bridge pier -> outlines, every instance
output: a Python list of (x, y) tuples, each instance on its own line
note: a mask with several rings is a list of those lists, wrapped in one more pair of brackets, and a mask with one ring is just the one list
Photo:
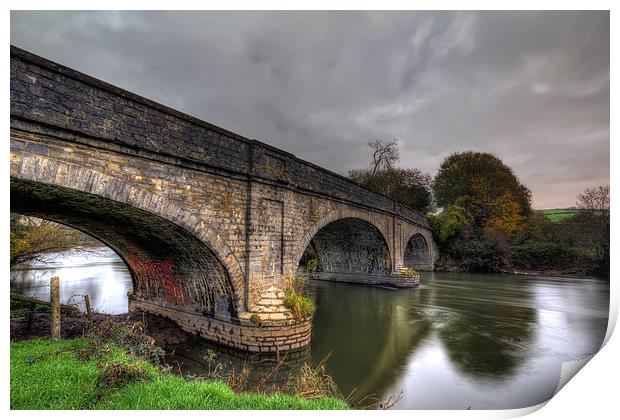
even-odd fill
[(202, 314), (167, 304), (150, 302), (130, 295), (129, 304), (129, 310), (140, 310), (165, 317), (177, 323), (181, 329), (222, 345), (248, 352), (265, 353), (274, 353), (284, 351), (295, 351), (306, 347), (310, 344), (312, 319), (308, 318), (300, 321), (288, 317), (284, 319), (269, 319), (261, 320), (257, 323), (250, 320), (251, 313), (241, 314), (238, 319), (225, 319), (217, 316), (207, 317)]
[(404, 276), (396, 274), (374, 275), (370, 274), (337, 272), (320, 272), (310, 275), (314, 279), (359, 284), (369, 286), (383, 286), (399, 288), (410, 288), (418, 286), (420, 283), (420, 279), (419, 275), (409, 276)]

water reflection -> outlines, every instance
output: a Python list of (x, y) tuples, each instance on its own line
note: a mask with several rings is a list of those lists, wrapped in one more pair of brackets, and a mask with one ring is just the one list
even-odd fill
[(508, 280), (500, 276), (489, 278), (489, 276), (470, 276), (465, 290), (459, 278), (447, 279), (429, 279), (429, 285), (434, 292), (440, 289), (441, 293), (435, 293), (434, 307), (439, 309), (433, 319), (433, 326), (442, 342), (453, 365), (464, 374), (479, 379), (492, 379), (501, 381), (513, 374), (527, 355), (528, 345), (531, 341), (537, 315), (535, 310), (527, 305), (533, 299), (528, 282), (518, 278)]
[(303, 364), (310, 361), (310, 347), (297, 351), (278, 355), (279, 359), (274, 355), (251, 354), (224, 347), (199, 338), (194, 338), (186, 342), (170, 345), (166, 350), (170, 353), (166, 360), (170, 365), (187, 375), (200, 376), (206, 376), (217, 370), (220, 377), (225, 377), (230, 374), (238, 374), (246, 369), (248, 373), (246, 386), (248, 390), (263, 380), (267, 386), (282, 387), (297, 375)]
[[(328, 355), (327, 368), (344, 395), (356, 390), (354, 395), (358, 398), (371, 394), (382, 397), (403, 391), (403, 398), (395, 408), (446, 409), (518, 408), (540, 403), (551, 397), (557, 386), (562, 362), (580, 359), (599, 350), (606, 331), (609, 303), (609, 283), (594, 279), (557, 278), (443, 273), (424, 273), (419, 289), (394, 291), (349, 284), (313, 281), (306, 286), (317, 304), (310, 350), (289, 355), (273, 381), (280, 384), (295, 374), (306, 360), (315, 365)], [(111, 254), (108, 260), (72, 262), (71, 266), (37, 267), (16, 272), (10, 286), (45, 299), (49, 296), (48, 284), (50, 275), (61, 276), (63, 302), (76, 293), (89, 293), (96, 308), (111, 313), (121, 313), (127, 310), (126, 290), (131, 287), (131, 280), (121, 261)], [(244, 366), (252, 368), (250, 383), (271, 370), (277, 364), (273, 356), (261, 357), (233, 351), (197, 339), (169, 348), (175, 352), (170, 361), (183, 366), (184, 372), (202, 376), (218, 362), (237, 372)], [(216, 355), (209, 367), (211, 351)]]
[[(408, 300), (404, 294), (393, 291), (346, 284), (322, 282), (310, 282), (309, 291), (314, 298), (318, 308), (313, 322), (312, 351), (312, 362), (317, 363), (327, 354), (331, 354), (327, 362), (328, 369), (343, 393), (347, 395), (356, 389), (355, 395), (361, 397), (379, 392), (394, 381), (394, 375), (401, 366), (405, 364), (408, 356), (424, 340), (430, 329), (430, 322), (426, 318), (411, 316)], [(420, 290), (407, 291), (419, 297)]]
[(128, 309), (127, 291), (133, 287), (131, 277), (125, 265), (119, 257), (109, 248), (98, 248), (92, 252), (84, 253), (77, 253), (73, 252), (49, 254), (46, 262), (37, 262), (29, 266), (11, 270), (11, 279), (10, 284), (11, 290), (48, 301), (50, 297), (49, 282), (51, 276), (60, 276), (60, 283), (61, 303), (73, 303), (78, 304), (82, 311), (85, 311), (83, 295), (88, 293), (94, 311), (112, 314), (119, 314), (126, 313)]
[(539, 403), (551, 397), (557, 385), (562, 362), (578, 359), (599, 349), (605, 334), (609, 301), (609, 284), (593, 279), (542, 278), (506, 275), (486, 275), (439, 273), (425, 273), (420, 289), (393, 292), (350, 285), (319, 282), (310, 283), (310, 290), (319, 305), (313, 326), (312, 359), (314, 363), (330, 350), (329, 371), (345, 394), (356, 388), (358, 396), (373, 394), (384, 396), (402, 391), (404, 396), (396, 408), (519, 408)]

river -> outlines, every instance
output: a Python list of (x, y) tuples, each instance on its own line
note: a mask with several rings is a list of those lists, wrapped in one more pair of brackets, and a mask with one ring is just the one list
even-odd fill
[[(305, 360), (315, 365), (327, 356), (326, 369), (346, 397), (354, 390), (353, 399), (371, 395), (381, 398), (403, 393), (395, 409), (496, 409), (519, 408), (541, 403), (552, 396), (557, 386), (562, 363), (582, 358), (600, 349), (606, 331), (609, 306), (609, 283), (598, 279), (463, 273), (423, 273), (420, 288), (396, 291), (339, 283), (312, 281), (307, 284), (307, 291), (317, 303), (311, 348), (288, 358), (280, 375), (293, 374)], [(93, 255), (68, 254), (57, 256), (56, 262), (40, 263), (33, 267), (11, 272), (11, 289), (44, 299), (49, 299), (49, 277), (56, 275), (61, 277), (61, 302), (82, 304), (81, 294), (89, 294), (94, 308), (101, 312), (116, 314), (127, 312), (127, 291), (131, 286), (131, 279), (123, 263), (112, 251), (106, 250)], [(201, 340), (176, 345), (172, 362), (180, 364), (186, 372), (199, 375), (209, 368), (204, 356), (215, 350), (216, 361), (238, 367), (245, 363), (253, 367), (256, 375), (272, 368), (274, 361), (223, 349)]]

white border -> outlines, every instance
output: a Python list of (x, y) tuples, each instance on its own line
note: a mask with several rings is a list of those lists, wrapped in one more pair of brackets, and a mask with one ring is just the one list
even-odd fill
[[(424, 410), (378, 412), (358, 411), (341, 413), (329, 412), (251, 412), (158, 412), (152, 411), (143, 414), (154, 418), (184, 417), (237, 418), (241, 416), (251, 416), (259, 420), (293, 416), (299, 418), (336, 417), (411, 418), (504, 418), (515, 417), (531, 413), (531, 418), (549, 419), (558, 417), (563, 419), (606, 418), (616, 416), (618, 395), (616, 390), (620, 351), (619, 339), (611, 335), (616, 322), (618, 309), (618, 292), (617, 281), (613, 279), (618, 267), (615, 261), (617, 240), (620, 232), (616, 220), (616, 209), (620, 202), (616, 197), (613, 189), (618, 173), (617, 167), (611, 165), (612, 203), (612, 220), (611, 297), (610, 322), (604, 347), (573, 380), (569, 381), (550, 402), (539, 406), (516, 410), (480, 411), (428, 411)], [(225, 2), (179, 0), (167, 3), (159, 0), (143, 1), (114, 0), (102, 1), (33, 1), (27, 2), (10, 0), (5, 3), (8, 7), (2, 18), (3, 34), (6, 38), (2, 60), (5, 79), (1, 86), (3, 97), (4, 132), (8, 134), (9, 120), (9, 65), (10, 9), (23, 10), (50, 10), (50, 6), (60, 9), (115, 9), (144, 10), (155, 9), (196, 10), (201, 9), (224, 10), (264, 9), (271, 10), (351, 10), (356, 9), (379, 10), (400, 10), (404, 9), (427, 10), (492, 10), (496, 9), (513, 10), (544, 9), (549, 10), (611, 10), (611, 45), (617, 45), (616, 12), (611, 1), (590, 0), (586, 2), (568, 1), (534, 1), (530, 0), (497, 2), (489, 1), (443, 1), (427, 2), (395, 0), (381, 2), (364, 0), (352, 1), (302, 1), (298, 2), (265, 0), (260, 2), (230, 0)], [(8, 299), (9, 212), (9, 152), (8, 141), (4, 141), (0, 163), (4, 175), (0, 180), (3, 195), (0, 203), (4, 216), (1, 229), (3, 233), (2, 250), (4, 272), (6, 277), (4, 302)], [(29, 418), (36, 414), (59, 419), (82, 417), (104, 418), (112, 414), (103, 411), (81, 412), (67, 412), (55, 411), (39, 412), (13, 411), (8, 414), (17, 418)], [(0, 374), (4, 382), (3, 407), (9, 411), (9, 349), (8, 336), (9, 314), (7, 305), (4, 322), (0, 325), (6, 339)], [(617, 95), (616, 84), (612, 83), (610, 111), (612, 116)], [(611, 49), (611, 70), (616, 69), (616, 57)], [(617, 147), (611, 141), (611, 156), (618, 156), (616, 152)], [(141, 415), (138, 413), (116, 412), (112, 415)], [(612, 123), (611, 139), (615, 131)]]

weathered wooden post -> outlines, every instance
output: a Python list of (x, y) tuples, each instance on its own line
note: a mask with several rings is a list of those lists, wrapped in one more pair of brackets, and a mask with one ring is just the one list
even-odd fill
[(59, 281), (59, 277), (52, 277), (50, 280), (50, 290), (51, 312), (51, 333), (52, 339), (61, 339), (60, 318), (60, 304)]
[(93, 315), (92, 311), (91, 306), (89, 295), (85, 294), (84, 297), (87, 314), (91, 322), (93, 319)]
[(31, 302), (29, 306), (29, 311), (27, 319), (27, 331), (31, 331), (34, 313), (36, 309), (36, 304), (35, 302)]

